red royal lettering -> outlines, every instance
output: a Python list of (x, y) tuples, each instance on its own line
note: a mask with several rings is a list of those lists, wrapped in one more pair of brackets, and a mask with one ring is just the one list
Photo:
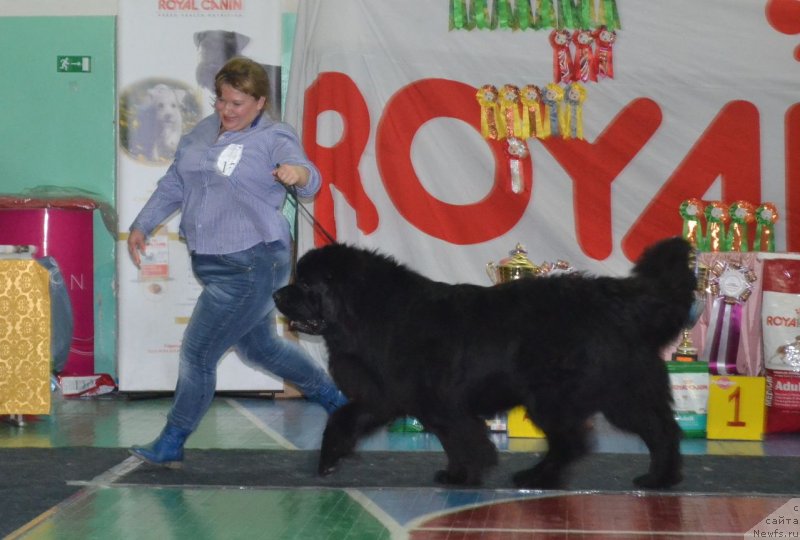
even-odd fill
[(721, 177), (722, 201), (744, 200), (761, 202), (761, 162), (759, 116), (758, 109), (751, 103), (744, 101), (734, 101), (725, 105), (693, 146), (688, 154), (627, 233), (622, 242), (623, 251), (630, 260), (636, 260), (647, 246), (668, 235), (679, 235), (683, 229), (678, 209), (684, 200), (694, 197), (701, 199), (717, 179)]
[[(359, 170), (359, 163), (369, 138), (370, 118), (366, 103), (354, 82), (346, 75), (335, 71), (319, 74), (317, 79), (306, 91), (304, 101), (303, 136), (304, 147), (310, 158), (320, 169), (323, 179), (323, 186), (315, 200), (314, 209), (316, 217), (324, 228), (336, 239), (336, 229), (331, 186), (335, 187), (355, 211), (357, 227), (365, 234), (370, 234), (377, 229), (379, 218), (376, 207), (364, 190)], [(328, 110), (340, 114), (344, 126), (343, 135), (337, 143), (330, 147), (325, 147), (317, 143), (317, 120), (319, 115)], [(328, 242), (318, 230), (315, 234), (315, 245), (319, 246)]]
[[(480, 134), (479, 105), (475, 99), (477, 88), (455, 81), (440, 79), (428, 79), (415, 82), (399, 90), (387, 103), (379, 125), (376, 140), (376, 154), (381, 178), (388, 193), (399, 213), (415, 226), (430, 235), (453, 244), (463, 245), (485, 242), (496, 238), (511, 229), (524, 214), (531, 196), (533, 180), (532, 163), (529, 156), (522, 161), (524, 190), (519, 194), (512, 193), (509, 188), (511, 181), (503, 142), (487, 141), (495, 158), (494, 184), (489, 194), (483, 199), (471, 204), (449, 204), (434, 197), (424, 188), (415, 172), (411, 158), (412, 141), (416, 133), (425, 123), (438, 118), (451, 118), (463, 121)], [(456, 155), (442, 159), (458, 159)]]
[(632, 102), (619, 113), (593, 143), (579, 140), (565, 140), (556, 136), (541, 141), (573, 181), (573, 201), (577, 241), (584, 253), (593, 259), (603, 260), (612, 253), (612, 224), (611, 191), (613, 181), (650, 139), (661, 123), (662, 115), (659, 106), (650, 99), (640, 98)]
[(785, 179), (786, 201), (785, 221), (786, 225), (786, 241), (787, 251), (792, 252), (800, 251), (800, 104), (795, 104), (787, 110), (785, 117), (785, 128), (786, 136), (785, 151), (786, 175)]

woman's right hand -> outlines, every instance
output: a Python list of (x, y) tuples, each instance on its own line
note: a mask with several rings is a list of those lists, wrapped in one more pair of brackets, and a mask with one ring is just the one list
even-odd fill
[(140, 268), (141, 258), (141, 254), (145, 254), (146, 244), (146, 238), (144, 233), (137, 229), (135, 229), (130, 232), (127, 243), (129, 255), (137, 268)]

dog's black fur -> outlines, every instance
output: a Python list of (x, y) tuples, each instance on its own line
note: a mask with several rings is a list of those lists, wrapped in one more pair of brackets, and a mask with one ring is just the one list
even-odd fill
[(331, 474), (341, 458), (353, 452), (360, 437), (403, 415), (413, 416), (441, 440), (449, 465), (434, 477), (438, 483), (479, 485), (483, 472), (498, 461), (495, 447), (488, 437), (484, 418), (521, 404), (547, 437), (549, 451), (534, 467), (515, 473), (514, 483), (521, 488), (556, 488), (562, 485), (564, 468), (587, 452), (587, 419), (599, 411), (613, 424), (642, 438), (650, 451), (650, 470), (633, 481), (641, 488), (666, 488), (681, 481), (680, 429), (674, 418), (668, 373), (659, 352), (679, 335), (689, 316), (696, 282), (691, 266), (691, 246), (680, 237), (661, 241), (645, 251), (628, 278), (598, 277), (575, 273), (517, 280), (491, 287), (435, 282), (379, 253), (337, 243), (309, 251), (297, 263), (295, 283), (276, 291), (275, 302), (297, 331), (322, 335), (328, 349), (330, 374), (350, 401), (330, 416), (323, 436), (318, 473)]

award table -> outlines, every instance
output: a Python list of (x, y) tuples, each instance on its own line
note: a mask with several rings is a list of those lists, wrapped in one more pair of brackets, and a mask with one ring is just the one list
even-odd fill
[(49, 414), (51, 402), (50, 385), (51, 357), (51, 314), (48, 270), (31, 258), (18, 258), (14, 259), (0, 258), (0, 415), (30, 415)]

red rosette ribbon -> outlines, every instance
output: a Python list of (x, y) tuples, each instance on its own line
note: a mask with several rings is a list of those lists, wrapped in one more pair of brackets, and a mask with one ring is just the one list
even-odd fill
[(567, 84), (571, 81), (573, 69), (573, 63), (569, 47), (571, 38), (571, 34), (568, 30), (562, 29), (558, 29), (551, 32), (549, 38), (550, 43), (553, 49), (553, 58), (554, 82), (559, 83)]
[(573, 62), (573, 73), (572, 80), (576, 82), (597, 82), (596, 67), (592, 46), (594, 39), (592, 32), (588, 30), (578, 30), (573, 33), (572, 40), (575, 46), (575, 54)]
[(499, 88), (498, 101), (502, 118), (505, 125), (505, 136), (509, 138), (514, 137), (518, 137), (522, 135), (522, 118), (520, 108), (520, 92), (518, 86), (507, 84)]
[(595, 41), (595, 52), (594, 56), (595, 68), (595, 72), (598, 80), (605, 78), (614, 78), (613, 67), (613, 45), (616, 41), (617, 35), (615, 31), (607, 29), (604, 25), (596, 29), (593, 34)]

